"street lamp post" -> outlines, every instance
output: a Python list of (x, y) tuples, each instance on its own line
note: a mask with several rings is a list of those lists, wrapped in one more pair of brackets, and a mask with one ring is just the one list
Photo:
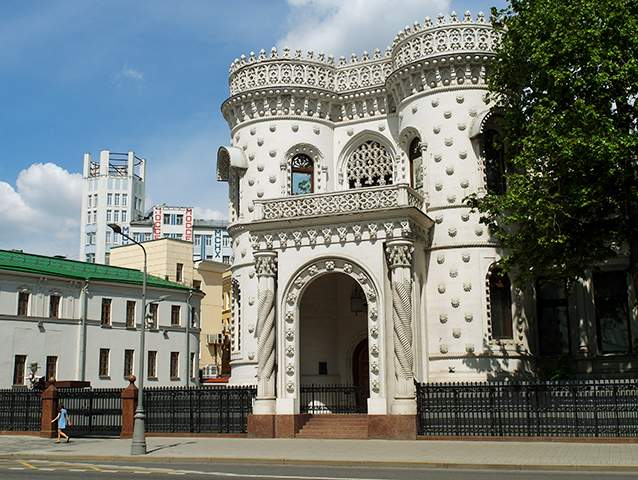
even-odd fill
[(142, 248), (144, 256), (144, 262), (142, 288), (142, 312), (140, 326), (140, 340), (138, 370), (138, 396), (137, 405), (134, 416), (134, 426), (131, 450), (131, 455), (145, 455), (147, 451), (145, 435), (145, 414), (143, 402), (144, 394), (145, 341), (146, 319), (146, 306), (147, 266), (147, 253), (143, 245), (124, 233), (119, 225), (115, 224), (108, 224), (114, 233), (121, 235)]

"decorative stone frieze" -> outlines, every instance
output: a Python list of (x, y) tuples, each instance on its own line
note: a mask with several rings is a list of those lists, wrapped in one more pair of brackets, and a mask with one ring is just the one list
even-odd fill
[[(395, 105), (414, 93), (444, 87), (483, 84), (486, 75), (485, 66), (493, 56), (495, 47), (500, 41), (500, 33), (493, 29), (481, 13), (474, 19), (468, 13), (461, 18), (452, 13), (448, 18), (440, 17), (434, 22), (427, 18), (423, 24), (416, 23), (400, 32), (385, 53), (377, 49), (371, 54), (353, 55), (349, 62), (343, 57), (336, 63), (333, 57), (310, 51), (304, 56), (300, 50), (293, 52), (286, 48), (280, 51), (274, 47), (268, 54), (265, 50), (237, 58), (231, 66), (229, 80), (231, 97), (222, 107), (223, 114), (232, 128), (241, 123), (260, 118), (275, 116), (304, 116), (334, 122), (386, 114), (395, 111)], [(463, 97), (459, 95), (456, 100), (462, 103)]]
[(262, 219), (267, 220), (283, 219), (366, 211), (390, 208), (409, 207), (423, 208), (423, 197), (416, 191), (404, 184), (375, 187), (320, 194), (302, 195), (284, 198), (257, 201), (262, 207)]

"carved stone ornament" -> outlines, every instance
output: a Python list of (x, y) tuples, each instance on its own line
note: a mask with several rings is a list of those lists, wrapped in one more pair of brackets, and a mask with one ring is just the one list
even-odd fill
[(390, 268), (405, 267), (410, 267), (412, 263), (412, 254), (414, 250), (414, 246), (410, 243), (395, 243), (386, 245), (386, 256)]
[(352, 273), (353, 268), (351, 264), (349, 263), (344, 263), (343, 267), (343, 271), (348, 274)]
[(308, 274), (311, 276), (313, 276), (317, 274), (318, 273), (318, 269), (316, 265), (311, 265), (308, 269)]
[(294, 292), (290, 292), (287, 297), (287, 301), (290, 305), (294, 305), (295, 304), (297, 300), (297, 296)]
[(288, 375), (292, 376), (295, 372), (295, 368), (293, 363), (289, 363), (286, 367), (286, 371)]
[(294, 312), (290, 311), (286, 312), (284, 319), (285, 317), (286, 322), (291, 323), (294, 321), (294, 316), (295, 318)]
[(287, 383), (286, 388), (289, 393), (293, 393), (295, 390), (295, 383), (291, 381)]
[(443, 313), (439, 315), (439, 319), (440, 323), (444, 324), (447, 323), (448, 319), (448, 315), (444, 313)]
[(289, 357), (294, 357), (295, 353), (295, 349), (294, 346), (290, 345), (286, 347), (286, 355)]
[(262, 254), (255, 254), (255, 269), (258, 277), (261, 276), (276, 276), (277, 272), (277, 258), (275, 254), (270, 254), (266, 255)]

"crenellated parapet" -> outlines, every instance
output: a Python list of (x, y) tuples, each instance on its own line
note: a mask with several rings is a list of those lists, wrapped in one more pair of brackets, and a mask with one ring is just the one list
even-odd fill
[(238, 58), (231, 64), (229, 80), (231, 97), (223, 104), (222, 111), (232, 128), (248, 121), (274, 116), (300, 116), (335, 122), (366, 118), (393, 113), (400, 102), (412, 94), (443, 87), (482, 85), (485, 79), (487, 66), (500, 39), (500, 32), (493, 29), (481, 12), (474, 18), (467, 11), (461, 19), (454, 11), (449, 17), (439, 16), (434, 21), (427, 17), (422, 24), (417, 22), (399, 32), (385, 52), (378, 50), (335, 60), (333, 56), (311, 51), (304, 55), (301, 50), (272, 49), (268, 54), (265, 50)]

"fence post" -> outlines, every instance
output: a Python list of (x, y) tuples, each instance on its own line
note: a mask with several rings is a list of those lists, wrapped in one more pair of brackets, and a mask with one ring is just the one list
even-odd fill
[(121, 427), (120, 438), (132, 438), (134, 421), (134, 416), (137, 405), (137, 401), (138, 389), (135, 384), (136, 377), (132, 375), (128, 377), (129, 384), (121, 393)]
[(40, 436), (46, 438), (52, 438), (56, 436), (57, 432), (57, 424), (52, 423), (52, 420), (57, 416), (58, 400), (58, 395), (54, 379), (52, 378), (49, 383), (48, 387), (42, 392), (41, 399), (41, 425)]

